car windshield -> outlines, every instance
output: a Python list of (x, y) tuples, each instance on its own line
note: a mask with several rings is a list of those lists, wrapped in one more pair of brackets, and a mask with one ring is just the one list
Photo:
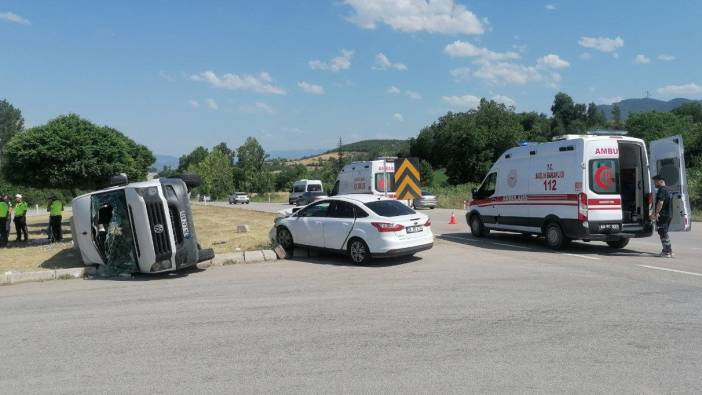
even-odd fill
[(237, 196), (245, 196), (248, 194), (241, 192), (236, 193)]
[(365, 203), (366, 206), (378, 215), (386, 217), (394, 217), (399, 216), (410, 215), (415, 214), (415, 211), (410, 208), (405, 204), (395, 200), (379, 200), (381, 201), (376, 201)]
[(132, 272), (137, 271), (137, 257), (131, 223), (126, 202), (124, 189), (91, 195), (93, 235), (94, 240), (102, 257), (109, 271), (113, 273)]

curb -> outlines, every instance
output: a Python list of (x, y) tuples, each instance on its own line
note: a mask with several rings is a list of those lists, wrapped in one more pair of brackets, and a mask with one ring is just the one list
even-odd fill
[(95, 269), (91, 267), (80, 268), (60, 269), (40, 271), (28, 272), (14, 272), (10, 271), (0, 274), (0, 285), (7, 285), (27, 282), (44, 281), (67, 279), (73, 279), (82, 278), (89, 274), (94, 273)]
[(252, 263), (272, 261), (279, 259), (275, 251), (271, 250), (252, 250), (254, 251), (236, 252), (217, 254), (211, 262), (211, 266), (219, 266), (235, 264)]

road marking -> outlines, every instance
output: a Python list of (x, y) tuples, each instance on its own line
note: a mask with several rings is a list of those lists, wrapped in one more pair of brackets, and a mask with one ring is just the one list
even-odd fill
[(566, 253), (559, 253), (560, 255), (564, 255), (568, 256), (584, 258), (585, 259), (595, 260), (599, 260), (602, 258), (578, 254)]
[(651, 269), (658, 270), (673, 272), (678, 273), (691, 275), (696, 276), (702, 276), (702, 273), (691, 272), (673, 269), (668, 268), (660, 267), (645, 265), (638, 265), (638, 266)]

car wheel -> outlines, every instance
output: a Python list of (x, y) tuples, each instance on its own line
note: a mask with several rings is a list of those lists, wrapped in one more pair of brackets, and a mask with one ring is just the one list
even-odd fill
[(489, 229), (485, 228), (479, 214), (474, 214), (476, 215), (471, 216), (470, 223), (470, 227), (472, 235), (476, 237), (483, 237), (488, 235), (490, 231)]
[(280, 245), (285, 251), (287, 256), (292, 256), (294, 249), (294, 241), (292, 235), (288, 229), (284, 227), (280, 227), (277, 231), (277, 241)]
[(546, 226), (545, 233), (545, 238), (547, 246), (552, 249), (557, 250), (564, 248), (568, 244), (570, 240), (566, 237), (562, 230), (561, 226), (556, 222), (551, 222)]
[(368, 263), (371, 259), (371, 255), (368, 247), (366, 243), (361, 239), (355, 238), (350, 241), (348, 247), (348, 253), (350, 257), (354, 264), (358, 265), (362, 265)]
[(623, 248), (627, 246), (630, 240), (627, 238), (622, 238), (620, 239), (606, 242), (608, 246), (612, 248), (619, 249)]

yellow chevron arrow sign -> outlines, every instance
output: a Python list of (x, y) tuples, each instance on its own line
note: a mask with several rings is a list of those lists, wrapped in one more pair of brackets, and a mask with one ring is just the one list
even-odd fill
[(401, 200), (411, 200), (421, 197), (421, 192), (420, 181), (419, 162), (418, 158), (400, 158), (395, 160), (395, 171), (394, 175), (396, 188), (396, 199)]

